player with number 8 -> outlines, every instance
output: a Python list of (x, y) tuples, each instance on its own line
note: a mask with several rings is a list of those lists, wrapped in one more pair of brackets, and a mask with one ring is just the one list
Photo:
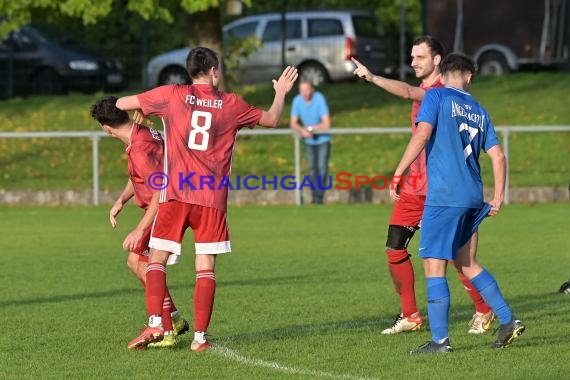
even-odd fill
[[(187, 70), (193, 81), (193, 85), (167, 85), (136, 95), (120, 98), (117, 102), (117, 107), (124, 110), (141, 109), (144, 115), (154, 114), (160, 117), (164, 125), (165, 147), (164, 171), (171, 179), (170, 185), (161, 192), (159, 209), (154, 225), (150, 242), (151, 252), (147, 274), (147, 290), (146, 297), (149, 326), (129, 344), (129, 348), (144, 348), (151, 342), (162, 339), (160, 309), (166, 283), (165, 264), (178, 262), (181, 252), (181, 242), (188, 226), (194, 231), (196, 281), (194, 297), (195, 333), (191, 348), (195, 353), (210, 347), (205, 335), (212, 315), (215, 290), (215, 267), (216, 255), (231, 252), (228, 226), (226, 219), (228, 188), (214, 190), (223, 178), (229, 176), (236, 135), (239, 129), (245, 127), (252, 128), (258, 125), (265, 127), (276, 127), (284, 107), (285, 96), (291, 89), (298, 75), (296, 67), (287, 67), (278, 80), (273, 80), (275, 95), (273, 103), (267, 112), (250, 105), (237, 95), (218, 90), (222, 72), (218, 58), (212, 50), (204, 47), (198, 47), (191, 50), (187, 59)], [(213, 190), (207, 187), (200, 190), (199, 181), (204, 176), (214, 177)], [(190, 173), (197, 173), (189, 179), (193, 186), (183, 183), (176, 183), (176, 178), (185, 177)]]

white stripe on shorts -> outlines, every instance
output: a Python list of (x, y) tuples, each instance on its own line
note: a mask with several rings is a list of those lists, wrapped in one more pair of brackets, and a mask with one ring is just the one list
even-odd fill
[(202, 243), (195, 243), (195, 250), (197, 255), (202, 254), (218, 254), (227, 253), (231, 252), (231, 246), (230, 241), (222, 241), (224, 242)]
[(181, 244), (169, 240), (151, 237), (149, 243), (149, 247), (159, 250), (170, 252), (172, 253), (168, 258), (167, 265), (172, 265), (176, 264), (180, 261), (181, 249)]

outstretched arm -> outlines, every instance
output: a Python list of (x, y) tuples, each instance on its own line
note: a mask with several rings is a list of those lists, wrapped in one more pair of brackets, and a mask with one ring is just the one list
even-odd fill
[(353, 74), (370, 82), (392, 94), (400, 97), (404, 99), (409, 99), (415, 101), (422, 101), (426, 90), (416, 86), (412, 86), (406, 82), (390, 79), (377, 75), (372, 74), (367, 67), (354, 58), (351, 58), (356, 67)]
[(490, 216), (497, 216), (504, 198), (506, 175), (506, 158), (500, 145), (496, 145), (486, 151), (491, 159), (494, 178), (494, 198), (490, 203), (492, 207), (489, 213)]
[(129, 96), (125, 96), (118, 99), (116, 103), (116, 107), (124, 111), (126, 111), (139, 110), (141, 107), (137, 95), (133, 95)]
[(287, 66), (278, 80), (273, 80), (273, 85), (275, 92), (275, 96), (272, 104), (268, 111), (263, 111), (259, 124), (264, 127), (276, 128), (284, 108), (285, 98), (286, 94), (291, 90), (298, 76), (297, 68), (291, 66)]

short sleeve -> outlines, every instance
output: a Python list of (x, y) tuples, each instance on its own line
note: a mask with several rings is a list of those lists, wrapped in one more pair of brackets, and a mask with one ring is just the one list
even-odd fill
[(485, 139), (483, 146), (483, 150), (486, 152), (494, 146), (501, 144), (496, 134), (496, 132), (494, 126), (487, 113), (485, 113), (486, 120), (484, 133)]
[(261, 118), (263, 111), (249, 104), (239, 96), (236, 96), (236, 106), (235, 104), (236, 118), (238, 128), (245, 127), (253, 127), (258, 124)]
[(172, 85), (168, 85), (166, 86), (161, 86), (148, 91), (137, 95), (142, 110), (145, 115), (153, 114), (159, 116), (164, 116), (168, 107), (169, 96), (172, 91)]
[(428, 122), (435, 130), (438, 117), (439, 101), (441, 96), (439, 91), (435, 90), (428, 90), (424, 96), (416, 120), (416, 126), (421, 122)]
[(318, 109), (319, 115), (321, 118), (326, 115), (329, 115), (329, 108), (326, 99), (323, 94), (319, 93), (318, 92), (319, 98), (319, 105)]
[(300, 114), (300, 103), (299, 101), (300, 99), (298, 95), (293, 99), (291, 111), (291, 117), (296, 117), (298, 118)]

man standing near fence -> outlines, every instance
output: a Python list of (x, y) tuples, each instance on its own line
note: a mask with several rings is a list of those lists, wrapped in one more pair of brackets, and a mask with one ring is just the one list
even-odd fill
[(328, 169), (331, 146), (331, 135), (322, 132), (328, 130), (331, 126), (329, 109), (325, 97), (321, 92), (315, 91), (312, 83), (307, 80), (302, 80), (299, 85), (299, 94), (294, 98), (291, 111), (290, 128), (304, 138), (309, 175), (313, 186), (312, 193), (312, 204), (324, 204), (324, 190), (327, 186)]
[[(426, 159), (423, 151), (410, 166), (407, 181), (400, 189), (400, 198), (395, 204), (390, 218), (386, 246), (388, 264), (396, 292), (400, 295), (402, 312), (397, 315), (392, 326), (383, 330), (381, 334), (393, 334), (419, 330), (424, 322), (416, 304), (414, 271), (407, 248), (408, 244), (420, 226), (427, 190)], [(356, 67), (354, 74), (397, 96), (413, 101), (411, 113), (412, 135), (416, 132), (416, 117), (427, 89), (442, 87), (440, 76), (439, 65), (444, 55), (444, 48), (440, 41), (430, 36), (422, 36), (414, 41), (411, 53), (412, 61), (411, 65), (416, 75), (422, 82), (419, 87), (414, 87), (405, 82), (389, 79), (373, 74), (363, 65), (353, 58)], [(466, 277), (458, 271), (461, 281), (475, 305), (475, 313), (469, 323), (469, 333), (480, 334), (490, 330), (495, 315)]]

